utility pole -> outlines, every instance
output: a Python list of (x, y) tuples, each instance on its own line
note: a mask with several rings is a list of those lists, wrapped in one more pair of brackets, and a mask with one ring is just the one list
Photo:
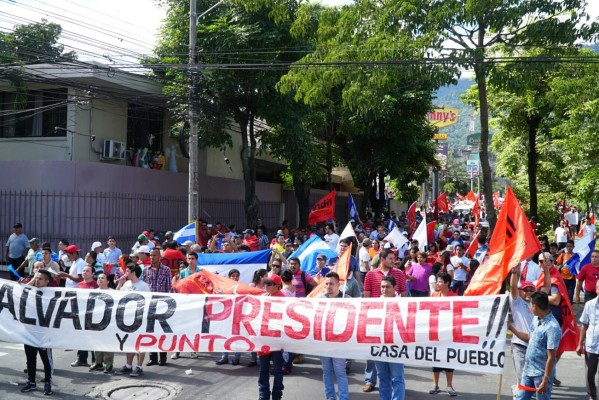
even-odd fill
[(188, 176), (189, 180), (188, 187), (188, 218), (189, 222), (196, 222), (199, 215), (199, 199), (198, 176), (198, 146), (197, 111), (195, 106), (196, 96), (194, 96), (195, 90), (195, 74), (196, 60), (195, 55), (196, 51), (197, 31), (197, 4), (196, 0), (190, 0), (189, 35), (189, 67), (188, 72), (189, 76), (188, 99), (189, 137), (189, 169)]

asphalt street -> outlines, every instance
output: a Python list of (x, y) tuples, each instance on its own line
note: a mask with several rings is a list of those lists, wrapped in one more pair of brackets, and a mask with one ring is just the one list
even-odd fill
[[(250, 360), (246, 355), (242, 355), (242, 364), (238, 366), (227, 365), (217, 366), (213, 363), (221, 354), (202, 353), (196, 360), (185, 352), (179, 360), (169, 360), (166, 366), (144, 367), (144, 375), (139, 378), (133, 378), (88, 371), (87, 367), (71, 367), (70, 363), (75, 360), (76, 351), (54, 350), (55, 370), (53, 397), (61, 399), (79, 399), (85, 396), (97, 398), (128, 399), (160, 399), (167, 393), (160, 385), (169, 388), (170, 398), (183, 399), (226, 400), (258, 399), (257, 379), (258, 368), (244, 366)], [(19, 391), (26, 379), (24, 371), (25, 357), (22, 345), (0, 342), (0, 399), (18, 399), (47, 398), (41, 391), (23, 394)], [(293, 373), (284, 378), (285, 389), (283, 398), (291, 400), (324, 399), (322, 372), (319, 359), (307, 356), (305, 362), (295, 366)], [(554, 390), (554, 399), (582, 400), (586, 398), (583, 374), (585, 362), (574, 353), (565, 353), (558, 365), (558, 378), (563, 382), (561, 387)], [(501, 376), (455, 371), (454, 386), (461, 399), (491, 400), (497, 398)], [(449, 398), (445, 392), (429, 396), (428, 391), (431, 387), (431, 372), (426, 368), (406, 367), (407, 400)], [(349, 378), (351, 399), (362, 400), (373, 400), (379, 398), (377, 391), (369, 393), (362, 393), (364, 361), (354, 362)], [(501, 399), (512, 399), (510, 386), (514, 383), (513, 366), (508, 349), (501, 389)], [(38, 388), (42, 388), (43, 368), (38, 361)], [(124, 364), (124, 355), (116, 355), (115, 368)], [(445, 389), (445, 381), (442, 375), (440, 389)]]

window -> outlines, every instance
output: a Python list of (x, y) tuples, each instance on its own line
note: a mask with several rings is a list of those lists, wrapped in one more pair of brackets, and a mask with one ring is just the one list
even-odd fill
[(147, 148), (151, 151), (162, 151), (162, 137), (164, 114), (164, 109), (160, 107), (145, 106), (129, 104), (128, 109), (127, 132), (127, 147), (136, 149)]
[[(54, 89), (50, 90), (32, 90), (19, 95), (13, 92), (0, 92), (0, 138), (23, 137), (55, 137), (66, 136), (67, 120), (67, 89)], [(58, 130), (54, 127), (63, 128)]]

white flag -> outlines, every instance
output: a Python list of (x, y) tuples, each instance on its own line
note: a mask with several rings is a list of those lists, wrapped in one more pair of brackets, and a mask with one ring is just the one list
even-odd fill
[(420, 251), (425, 251), (425, 247), (426, 247), (428, 243), (428, 239), (426, 223), (426, 217), (424, 216), (420, 224), (416, 230), (412, 237), (413, 240), (417, 240), (418, 242), (418, 246)]
[(355, 231), (354, 230), (351, 224), (351, 222), (348, 222), (348, 223), (344, 229), (339, 237), (339, 239), (338, 243), (336, 247), (336, 251), (339, 255), (340, 249), (339, 242), (343, 239), (352, 237), (356, 237)]
[(391, 242), (394, 246), (395, 248), (400, 249), (404, 246), (404, 244), (408, 242), (408, 240), (405, 235), (402, 234), (397, 227), (394, 227), (391, 231), (384, 239), (386, 241)]

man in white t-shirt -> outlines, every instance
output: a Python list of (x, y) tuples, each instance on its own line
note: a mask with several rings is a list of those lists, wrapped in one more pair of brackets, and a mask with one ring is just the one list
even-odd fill
[[(140, 279), (142, 272), (141, 266), (129, 262), (126, 266), (126, 274), (119, 279), (116, 290), (119, 290), (131, 292), (150, 292), (150, 288), (147, 283)], [(127, 374), (132, 377), (138, 377), (143, 375), (143, 362), (146, 354), (142, 352), (136, 353), (126, 353), (126, 365), (115, 371), (115, 374), (120, 375)], [(137, 355), (137, 366), (134, 370), (132, 366), (133, 359)]]
[(372, 245), (370, 238), (365, 238), (362, 242), (362, 247), (360, 247), (358, 255), (359, 260), (360, 280), (362, 287), (367, 272), (371, 270), (371, 257), (369, 253), (369, 249)]
[(83, 280), (82, 274), (83, 268), (86, 264), (84, 260), (79, 256), (79, 250), (76, 245), (70, 245), (65, 248), (65, 253), (71, 265), (69, 272), (61, 272), (58, 276), (63, 279), (66, 279), (65, 286), (67, 288), (76, 288), (78, 283)]
[(554, 234), (554, 244), (555, 242), (558, 246), (558, 250), (559, 249), (565, 248), (568, 239), (568, 232), (566, 228), (566, 220), (562, 219), (559, 226), (555, 229)]
[(337, 245), (339, 240), (339, 235), (336, 234), (334, 230), (334, 225), (332, 224), (327, 224), (325, 230), (326, 230), (326, 234), (324, 236), (324, 241), (328, 244), (331, 249), (331, 250), (336, 252)]
[(450, 263), (447, 267), (448, 272), (453, 269), (453, 279), (450, 288), (453, 292), (458, 293), (459, 296), (463, 295), (465, 284), (469, 270), (469, 258), (464, 255), (464, 247), (461, 244), (453, 246), (456, 254), (450, 258)]

